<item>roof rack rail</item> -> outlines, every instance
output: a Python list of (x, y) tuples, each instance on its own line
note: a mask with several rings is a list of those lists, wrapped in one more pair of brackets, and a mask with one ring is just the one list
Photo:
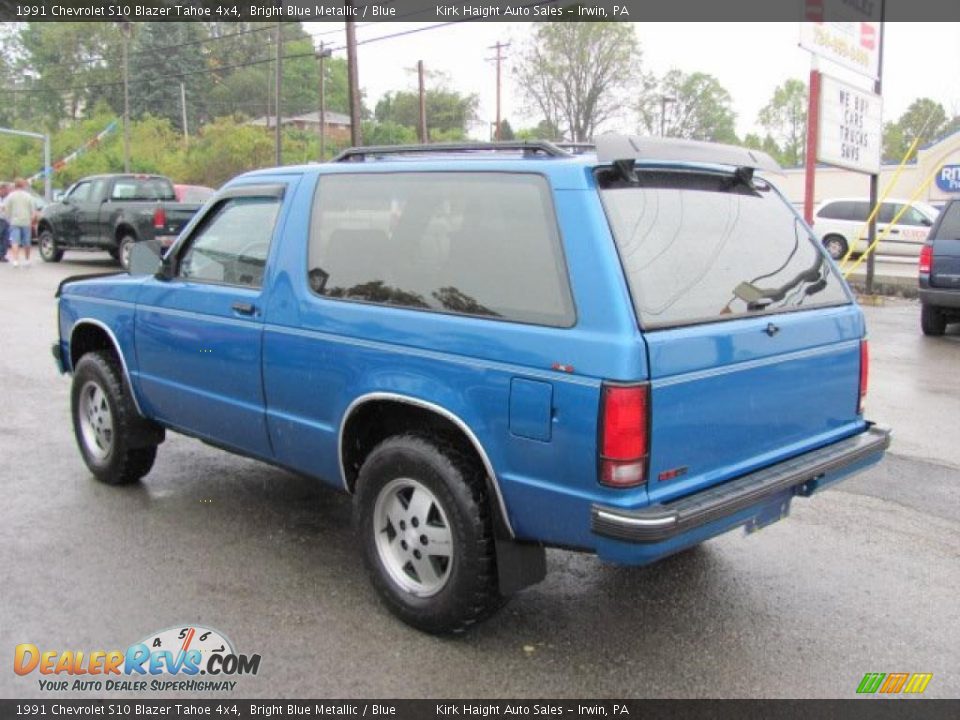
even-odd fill
[(391, 155), (411, 155), (441, 153), (520, 151), (526, 156), (539, 154), (549, 157), (571, 157), (569, 153), (552, 143), (544, 141), (528, 141), (448, 143), (382, 146), (353, 147), (344, 150), (332, 159), (331, 162), (362, 162), (369, 158)]
[(574, 154), (579, 154), (585, 152), (596, 150), (596, 144), (592, 142), (557, 142), (554, 143), (557, 147), (571, 152)]

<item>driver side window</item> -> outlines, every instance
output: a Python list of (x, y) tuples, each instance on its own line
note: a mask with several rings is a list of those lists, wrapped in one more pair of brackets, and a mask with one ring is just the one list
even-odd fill
[(261, 285), (281, 199), (274, 197), (237, 197), (225, 200), (206, 217), (201, 227), (192, 237), (179, 263), (178, 276), (185, 279), (257, 288)]

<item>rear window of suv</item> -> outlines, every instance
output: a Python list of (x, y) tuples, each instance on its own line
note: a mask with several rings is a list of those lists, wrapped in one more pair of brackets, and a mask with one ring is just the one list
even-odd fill
[(945, 209), (938, 225), (936, 233), (936, 239), (953, 239), (960, 240), (960, 201), (950, 203)]
[(574, 312), (550, 189), (544, 177), (532, 174), (435, 172), (326, 175), (320, 178), (313, 207), (308, 258), (309, 285), (315, 293), (332, 298), (390, 305), (439, 312), (464, 314), (535, 324), (568, 327), (574, 323)]
[(638, 171), (639, 183), (605, 179), (606, 173), (600, 172), (601, 196), (612, 229), (641, 325), (648, 329), (714, 321), (738, 317), (849, 303), (841, 280), (799, 218), (764, 180), (757, 178), (750, 185), (725, 173), (657, 169)]

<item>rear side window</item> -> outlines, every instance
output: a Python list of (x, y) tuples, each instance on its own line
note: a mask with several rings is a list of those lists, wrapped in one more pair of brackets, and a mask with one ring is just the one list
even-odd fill
[(853, 202), (841, 201), (826, 204), (818, 213), (818, 217), (826, 219), (853, 220), (854, 218)]
[(751, 187), (725, 173), (658, 171), (639, 171), (639, 185), (601, 180), (601, 193), (641, 324), (648, 329), (849, 302), (840, 278), (797, 216), (770, 186), (758, 178)]
[(960, 240), (960, 202), (953, 202), (946, 207), (941, 218), (935, 235), (936, 239), (951, 239)]
[(542, 325), (572, 326), (574, 314), (549, 186), (541, 176), (528, 174), (450, 172), (328, 175), (319, 180), (312, 217), (308, 262), (309, 282), (312, 291), (328, 297), (495, 318)]
[(129, 200), (175, 200), (175, 194), (172, 184), (164, 178), (134, 178), (120, 178), (115, 181), (111, 195), (112, 199)]

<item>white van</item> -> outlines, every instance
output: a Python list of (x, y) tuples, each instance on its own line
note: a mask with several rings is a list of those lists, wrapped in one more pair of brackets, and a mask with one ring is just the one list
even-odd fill
[[(820, 204), (814, 213), (813, 228), (830, 254), (835, 259), (842, 258), (856, 238), (855, 254), (867, 250), (866, 223), (871, 207), (867, 198), (829, 199)], [(877, 234), (882, 237), (891, 220), (900, 212), (904, 205), (911, 205), (900, 217), (877, 247), (877, 253), (883, 255), (919, 257), (920, 250), (938, 214), (937, 210), (927, 203), (888, 198), (883, 203), (877, 216)]]

